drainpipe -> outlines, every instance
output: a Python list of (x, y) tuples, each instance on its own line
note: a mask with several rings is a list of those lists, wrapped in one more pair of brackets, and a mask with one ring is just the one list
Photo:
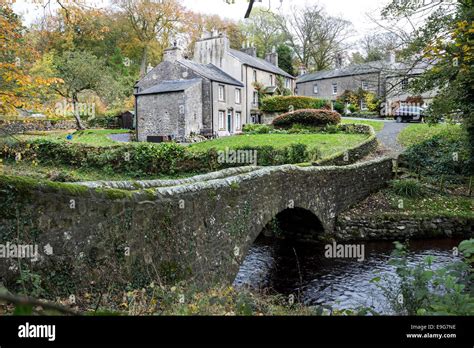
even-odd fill
[(213, 94), (213, 82), (214, 81), (210, 80), (210, 94), (211, 116), (211, 130), (213, 136), (214, 134), (214, 111)]
[(249, 107), (248, 90), (248, 66), (244, 65), (242, 66), (245, 67), (245, 82), (246, 100), (246, 124), (249, 123), (250, 118), (249, 111)]

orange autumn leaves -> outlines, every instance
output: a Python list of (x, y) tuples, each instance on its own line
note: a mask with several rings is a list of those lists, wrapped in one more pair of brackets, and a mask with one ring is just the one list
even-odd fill
[(61, 80), (56, 78), (46, 78), (39, 75), (32, 74), (31, 70), (36, 59), (38, 59), (39, 55), (25, 37), (26, 33), (17, 15), (13, 13), (12, 9), (6, 5), (0, 5), (0, 115), (16, 115), (18, 107), (28, 110), (42, 109), (42, 104), (45, 96), (52, 85), (61, 83)]

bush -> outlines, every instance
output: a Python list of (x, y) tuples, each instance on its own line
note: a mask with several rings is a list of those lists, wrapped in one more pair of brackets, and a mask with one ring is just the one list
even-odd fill
[(407, 197), (418, 197), (423, 195), (424, 190), (422, 184), (418, 180), (412, 179), (406, 179), (404, 180), (393, 180), (391, 183), (391, 187), (394, 193), (400, 196)]
[(273, 97), (267, 97), (262, 100), (260, 109), (265, 112), (286, 112), (290, 111), (290, 107), (293, 107), (294, 110), (307, 109), (316, 109), (329, 108), (329, 104), (328, 101), (311, 97), (297, 96), (275, 96)]
[(418, 172), (423, 175), (438, 177), (443, 175), (452, 176), (471, 176), (472, 174), (469, 169), (469, 165), (470, 161), (474, 161), (474, 159), (470, 158), (469, 145), (466, 134), (461, 132), (457, 132), (452, 134), (445, 133), (436, 135), (430, 139), (414, 145), (408, 148), (402, 156), (402, 160), (407, 163), (410, 169)]
[(294, 125), (297, 124), (310, 127), (323, 127), (331, 124), (336, 125), (341, 122), (341, 116), (336, 112), (321, 109), (317, 110), (307, 109), (306, 109), (288, 113), (279, 116), (273, 120), (273, 125), (278, 128), (290, 128)]
[(270, 133), (271, 129), (272, 128), (268, 125), (262, 124), (247, 124), (243, 126), (243, 131), (244, 133), (253, 134), (266, 134)]
[(334, 105), (334, 110), (341, 114), (343, 114), (345, 110), (345, 105), (343, 103), (339, 102), (335, 102)]

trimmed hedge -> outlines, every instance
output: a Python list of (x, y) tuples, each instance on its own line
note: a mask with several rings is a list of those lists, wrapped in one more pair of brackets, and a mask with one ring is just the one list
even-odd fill
[(290, 112), (279, 116), (273, 120), (273, 125), (278, 128), (290, 128), (295, 124), (312, 127), (323, 127), (329, 125), (338, 125), (341, 121), (341, 117), (339, 113), (333, 111), (321, 109), (317, 110), (311, 109), (304, 109), (302, 110), (298, 110), (294, 112)]
[(263, 112), (286, 112), (290, 111), (290, 107), (294, 107), (294, 110), (307, 109), (315, 109), (330, 108), (328, 101), (311, 97), (297, 96), (276, 96), (270, 97), (263, 98), (260, 108)]

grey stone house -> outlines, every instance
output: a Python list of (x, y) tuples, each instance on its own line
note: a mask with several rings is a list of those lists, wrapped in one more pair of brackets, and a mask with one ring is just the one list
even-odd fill
[(279, 79), (289, 91), (294, 91), (294, 78), (278, 67), (278, 55), (274, 52), (268, 54), (265, 60), (256, 57), (255, 48), (249, 48), (244, 52), (231, 49), (228, 38), (222, 34), (206, 34), (196, 43), (193, 60), (184, 59), (180, 48), (174, 47), (167, 49), (164, 54), (163, 62), (151, 70), (135, 86), (135, 109), (138, 141), (148, 141), (160, 136), (169, 136), (178, 141), (185, 141), (191, 134), (201, 134), (207, 136), (226, 136), (241, 132), (243, 124), (260, 122), (260, 115), (257, 92), (253, 82), (261, 83), (269, 94), (276, 92)]
[[(408, 64), (396, 62), (393, 54), (390, 54), (387, 60), (377, 61), (368, 63), (349, 66), (332, 70), (320, 71), (314, 73), (304, 74), (297, 79), (296, 84), (296, 95), (309, 96), (328, 100), (333, 102), (337, 100), (346, 90), (355, 91), (360, 88), (373, 93), (383, 101), (382, 106), (382, 113), (387, 115), (392, 114), (393, 110), (407, 99), (410, 95), (407, 91), (408, 81), (420, 74), (428, 68), (427, 64), (420, 63), (414, 64)], [(423, 96), (428, 104), (433, 97), (433, 93), (427, 93)], [(366, 106), (363, 101), (359, 106), (361, 110), (365, 110)]]
[(138, 141), (148, 141), (157, 136), (169, 136), (178, 141), (184, 141), (192, 134), (212, 135), (216, 130), (225, 128), (230, 134), (237, 132), (242, 128), (242, 103), (234, 99), (237, 90), (241, 90), (245, 86), (212, 64), (203, 65), (181, 58), (181, 50), (175, 46), (165, 51), (164, 61), (147, 73), (145, 77), (137, 83), (135, 87), (137, 130)]

